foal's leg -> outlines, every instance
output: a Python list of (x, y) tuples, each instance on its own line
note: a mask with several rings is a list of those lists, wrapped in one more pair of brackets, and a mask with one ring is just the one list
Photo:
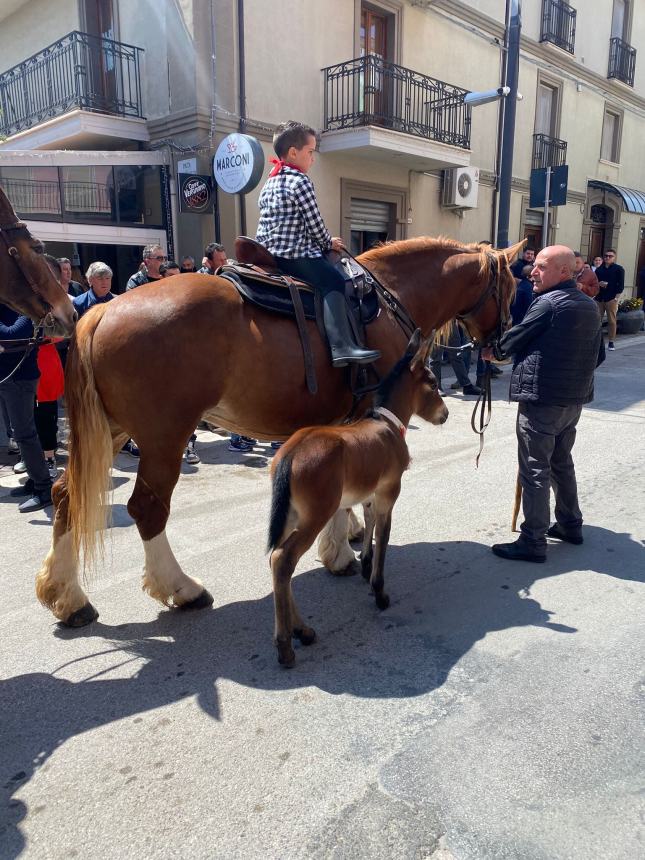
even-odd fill
[(375, 502), (376, 510), (376, 523), (374, 555), (370, 580), (370, 584), (374, 593), (377, 607), (382, 610), (387, 609), (390, 602), (389, 597), (384, 591), (384, 569), (385, 557), (390, 535), (392, 511), (398, 494), (398, 487), (393, 497), (385, 498), (377, 497)]
[(318, 544), (318, 555), (323, 564), (335, 575), (352, 575), (358, 572), (358, 567), (355, 554), (348, 541), (348, 509), (339, 509), (331, 518), (324, 527), (320, 534)]
[(73, 542), (69, 521), (69, 500), (67, 488), (67, 472), (55, 482), (52, 493), (54, 508), (52, 546), (36, 578), (36, 593), (39, 601), (53, 612), (56, 618), (71, 627), (82, 627), (98, 618), (98, 613), (89, 601), (79, 582), (79, 560)]
[(372, 541), (375, 524), (375, 506), (374, 499), (372, 498), (363, 503), (363, 508), (365, 520), (365, 526), (362, 550), (360, 558), (361, 562), (361, 572), (363, 577), (369, 581), (371, 575), (373, 555), (373, 548)]
[(128, 511), (135, 521), (143, 542), (145, 557), (142, 587), (152, 597), (169, 607), (173, 606), (185, 609), (203, 608), (212, 605), (213, 598), (200, 581), (184, 573), (177, 561), (169, 545), (165, 530), (170, 511), (170, 500), (180, 472), (182, 455), (185, 442), (182, 436), (181, 446), (177, 450), (167, 449), (162, 451), (141, 445), (141, 457), (134, 490), (128, 504)]

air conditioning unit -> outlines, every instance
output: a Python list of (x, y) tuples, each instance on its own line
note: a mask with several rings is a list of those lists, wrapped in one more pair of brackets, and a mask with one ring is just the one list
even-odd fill
[(442, 202), (444, 207), (461, 209), (477, 207), (479, 183), (479, 168), (468, 167), (470, 168), (456, 168), (444, 171), (443, 197)]

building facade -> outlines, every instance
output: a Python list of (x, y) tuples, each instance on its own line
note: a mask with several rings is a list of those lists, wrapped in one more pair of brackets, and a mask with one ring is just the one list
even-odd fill
[[(256, 137), (270, 158), (272, 129), (280, 120), (299, 119), (320, 130), (320, 154), (312, 172), (323, 214), (331, 230), (357, 252), (382, 239), (444, 234), (465, 241), (496, 240), (501, 127), (499, 101), (468, 109), (462, 102), (466, 92), (493, 89), (503, 83), (506, 1), (500, 0), (331, 0), (323, 4), (304, 0), (140, 0), (5, 0), (0, 7), (0, 55), (6, 68), (0, 79), (0, 107), (4, 141), (0, 146), (0, 182), (17, 181), (47, 158), (47, 169), (53, 170), (63, 195), (82, 194), (66, 181), (106, 186), (96, 194), (97, 217), (84, 227), (109, 227), (108, 240), (136, 250), (132, 237), (159, 239), (176, 253), (200, 257), (205, 244), (218, 236), (230, 250), (237, 233), (255, 234), (259, 186), (243, 198), (218, 192), (216, 209), (199, 214), (180, 212), (175, 200), (179, 162), (200, 174), (210, 174), (216, 146), (227, 133), (241, 130)], [(571, 0), (523, 0), (521, 45), (511, 201), (510, 240), (525, 238), (535, 247), (561, 241), (590, 258), (613, 246), (626, 272), (626, 295), (638, 289), (638, 274), (645, 266), (645, 163), (639, 151), (645, 132), (645, 3), (634, 0)], [(543, 210), (529, 205), (531, 170), (568, 165), (567, 202), (550, 210), (549, 236), (543, 236)], [(78, 199), (55, 221), (36, 216), (50, 240), (91, 217), (78, 218)], [(76, 166), (87, 170), (70, 179), (62, 150), (83, 152)], [(120, 181), (130, 185), (133, 203), (122, 218)], [(55, 57), (66, 52), (74, 56), (71, 73)], [(21, 215), (30, 217), (24, 204), (35, 201), (23, 190)]]

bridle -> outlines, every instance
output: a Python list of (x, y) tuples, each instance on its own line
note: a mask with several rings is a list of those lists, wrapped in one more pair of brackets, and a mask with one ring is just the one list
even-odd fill
[[(490, 252), (486, 252), (490, 263), (490, 275), (488, 285), (473, 307), (467, 312), (457, 315), (456, 319), (462, 322), (467, 326), (466, 321), (478, 313), (492, 295), (495, 298), (498, 310), (496, 331), (481, 345), (492, 347), (496, 355), (499, 355), (499, 342), (507, 328), (510, 315), (510, 302), (505, 308), (502, 299), (500, 284), (500, 277), (501, 273), (498, 258)], [(483, 450), (484, 434), (490, 422), (492, 412), (491, 367), (488, 362), (481, 392), (475, 403), (471, 418), (471, 429), (480, 437), (480, 445), (476, 460), (476, 467), (478, 467), (480, 457)], [(477, 345), (474, 339), (472, 345)], [(460, 349), (464, 348), (463, 344)]]
[[(24, 348), (24, 353), (19, 362), (5, 378), (0, 381), (0, 385), (10, 380), (18, 370), (35, 347), (43, 341), (44, 337), (43, 329), (52, 311), (48, 311), (34, 327), (34, 334), (32, 338), (8, 341), (0, 341), (0, 352), (5, 352), (17, 351)], [(49, 307), (38, 285), (33, 279), (21, 261), (20, 255), (16, 246), (11, 244), (8, 233), (20, 229), (26, 228), (26, 223), (19, 221), (8, 224), (0, 224), (0, 238), (8, 254), (14, 261), (33, 292), (45, 306)]]

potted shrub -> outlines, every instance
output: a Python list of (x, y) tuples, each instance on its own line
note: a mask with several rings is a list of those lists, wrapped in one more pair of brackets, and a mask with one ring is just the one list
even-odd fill
[(617, 329), (620, 334), (632, 334), (638, 332), (642, 328), (645, 317), (643, 310), (643, 300), (639, 298), (624, 299), (618, 304), (617, 311)]

